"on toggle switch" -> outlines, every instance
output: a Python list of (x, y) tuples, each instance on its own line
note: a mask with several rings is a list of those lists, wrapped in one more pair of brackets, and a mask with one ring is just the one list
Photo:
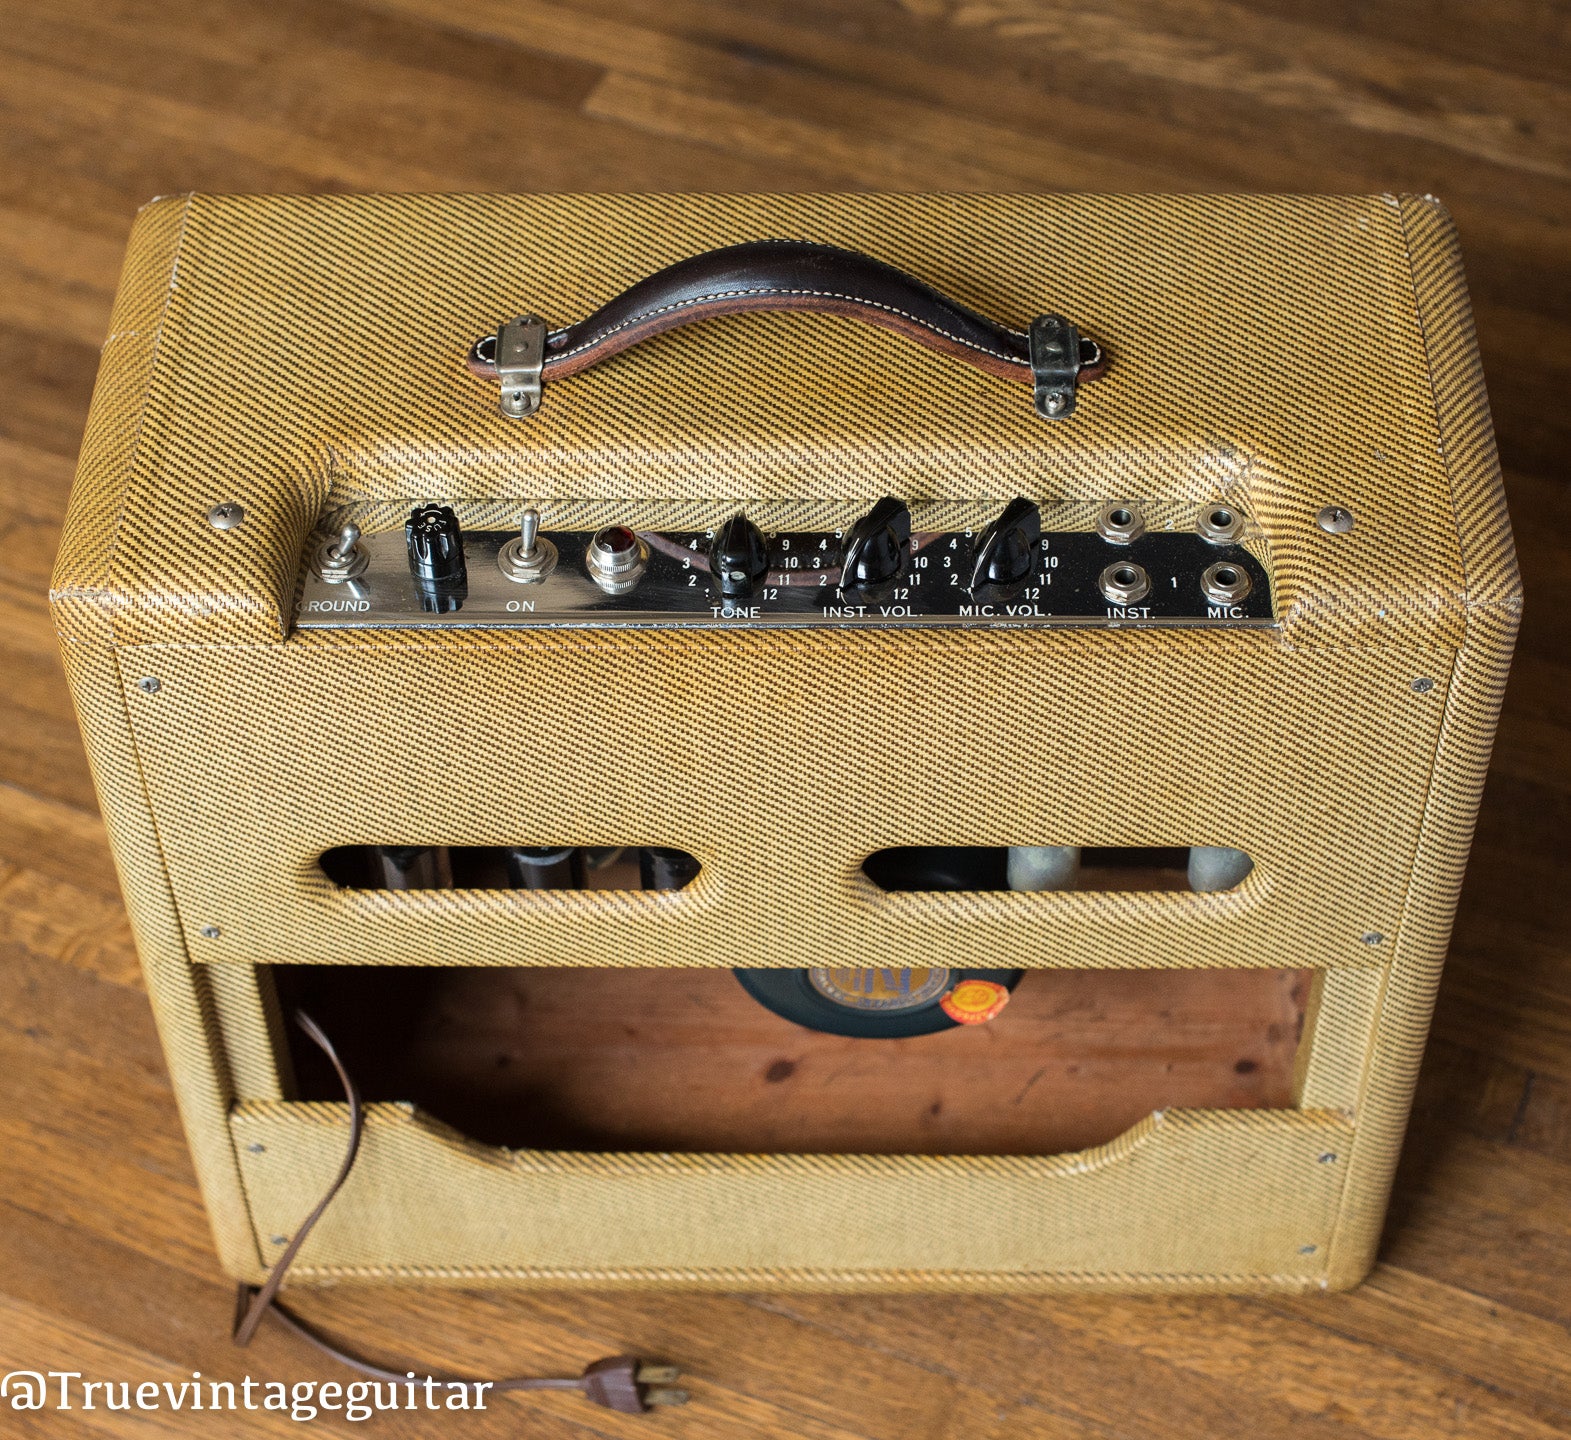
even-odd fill
[(498, 553), (497, 562), (500, 572), (508, 579), (516, 583), (529, 584), (543, 582), (554, 570), (558, 561), (557, 547), (539, 534), (539, 511), (527, 507), (520, 516), (519, 535), (505, 542)]

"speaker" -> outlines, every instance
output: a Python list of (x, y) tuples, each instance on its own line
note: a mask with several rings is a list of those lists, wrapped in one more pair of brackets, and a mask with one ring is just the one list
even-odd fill
[(64, 659), (222, 1265), (259, 1282), (334, 1177), (348, 1140), (343, 1094), (290, 1017), (302, 1009), (330, 1036), (369, 1100), (360, 1160), (296, 1259), (292, 1279), (717, 1287), (1306, 1290), (1355, 1284), (1371, 1263), (1424, 1042), (1521, 605), (1519, 585), (1456, 241), (1431, 198), (819, 195), (191, 197), (155, 201), (135, 223), (51, 592)]

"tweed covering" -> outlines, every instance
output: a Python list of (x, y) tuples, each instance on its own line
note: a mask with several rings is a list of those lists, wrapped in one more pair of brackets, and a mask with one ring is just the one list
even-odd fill
[[(1170, 1112), (1092, 1153), (1039, 1159), (580, 1155), (489, 1151), (399, 1107), (375, 1107), (360, 1170), (301, 1255), (301, 1275), (743, 1285), (1294, 1288), (1356, 1282), (1372, 1256), (1438, 978), (1519, 612), (1520, 592), (1454, 234), (1433, 201), (1390, 197), (805, 196), (194, 197), (155, 203), (134, 229), (56, 572), (53, 601), (83, 730), (224, 1265), (252, 1280), (329, 1180), (345, 1134), (343, 1108), (292, 1102), (265, 964), (802, 965), (829, 953), (869, 963), (1119, 967), (1309, 965), (1321, 971), (1292, 1112)], [(466, 524), (503, 524), (528, 500), (550, 526), (711, 524), (742, 503), (763, 523), (841, 524), (884, 492), (969, 525), (1019, 492), (1041, 499), (1058, 528), (1088, 528), (1099, 502), (1137, 498), (1164, 528), (1223, 498), (1251, 516), (1250, 547), (1270, 565), (1280, 624), (1273, 631), (293, 631), (289, 618), (312, 531), (347, 516), (369, 531), (397, 526), (413, 500), (453, 502)], [(461, 361), (475, 334), (525, 307), (564, 324), (642, 275), (703, 248), (775, 234), (860, 248), (1013, 325), (1058, 309), (1109, 347), (1115, 362), (1068, 423), (1038, 421), (1026, 391), (854, 322), (798, 315), (734, 317), (674, 333), (548, 391), (538, 418), (510, 423)], [(1240, 845), (1257, 865), (1235, 893), (885, 894), (861, 876), (861, 859), (886, 845)], [(678, 893), (345, 892), (323, 878), (315, 857), (336, 844), (658, 843), (690, 850), (705, 870)], [(1328, 537), (1312, 518), (1328, 502), (1354, 511), (1354, 533)], [(244, 504), (246, 524), (218, 533), (203, 517), (220, 500)], [(870, 1224), (888, 1214), (934, 1216), (934, 1226)]]

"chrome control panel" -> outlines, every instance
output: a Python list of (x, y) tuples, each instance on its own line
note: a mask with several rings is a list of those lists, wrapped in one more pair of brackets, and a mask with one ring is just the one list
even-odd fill
[(1091, 531), (1043, 532), (1035, 504), (1018, 499), (981, 531), (917, 531), (901, 501), (884, 500), (846, 530), (762, 533), (741, 515), (709, 532), (672, 532), (611, 526), (593, 532), (543, 529), (534, 510), (523, 511), (518, 531), (460, 531), (449, 508), (426, 505), (413, 510), (407, 531), (362, 535), (353, 525), (310, 551), (297, 612), (300, 627), (867, 626), (1268, 626), (1275, 623), (1269, 575), (1262, 562), (1239, 541), (1245, 518), (1221, 505), (1204, 506), (1192, 530), (1148, 530), (1134, 503), (1110, 504)]

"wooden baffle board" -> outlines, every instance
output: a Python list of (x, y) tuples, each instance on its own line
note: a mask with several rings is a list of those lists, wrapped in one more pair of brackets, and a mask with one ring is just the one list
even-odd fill
[[(1005, 1022), (880, 1042), (815, 1032), (768, 1012), (725, 971), (418, 967), (389, 973), (346, 967), (296, 967), (280, 979), (281, 993), (323, 1022), (370, 1100), (407, 1100), (483, 1144), (530, 1149), (1014, 1155), (1085, 1149), (1109, 1142), (1155, 1110), (1293, 1106), (1295, 1059), (1312, 977), (1308, 971), (1045, 971), (1027, 976), (1010, 1002)], [(306, 1043), (294, 1048), (301, 1098), (334, 1100), (342, 1093), (324, 1060)]]

